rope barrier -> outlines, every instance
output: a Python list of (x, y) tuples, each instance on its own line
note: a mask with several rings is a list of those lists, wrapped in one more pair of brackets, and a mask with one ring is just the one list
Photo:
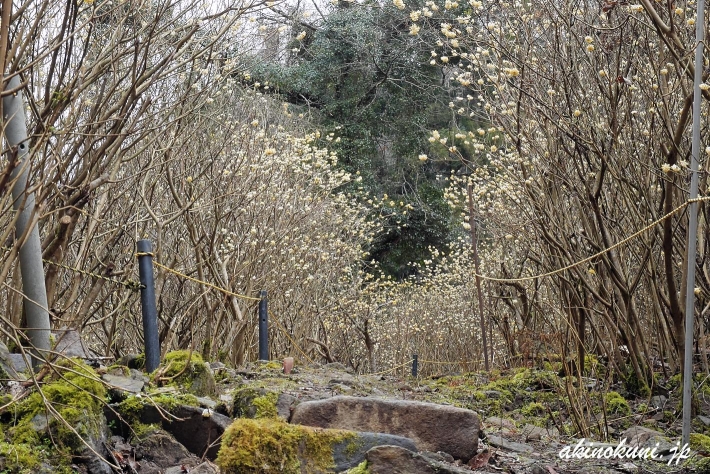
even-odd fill
[(461, 361), (439, 361), (425, 360), (419, 359), (419, 363), (425, 363), (437, 365), (457, 365), (468, 364), (481, 363), (485, 361), (483, 360)]
[[(154, 260), (153, 264), (171, 273), (186, 279), (221, 292), (227, 295), (254, 301), (259, 301), (261, 298), (252, 297), (236, 293), (220, 287), (211, 283), (203, 281), (185, 274), (162, 264)], [(153, 256), (153, 253), (136, 253), (136, 257), (145, 256)]]
[(63, 264), (43, 259), (43, 262), (78, 273), (88, 276), (96, 278), (123, 286), (130, 289), (134, 291), (140, 290), (143, 286), (139, 282), (132, 280), (119, 280), (108, 277), (83, 270)]
[(638, 237), (652, 228), (681, 211), (690, 204), (696, 202), (710, 201), (710, 195), (701, 197), (690, 199), (663, 216), (628, 237), (605, 249), (596, 253), (589, 257), (561, 268), (545, 273), (531, 276), (516, 278), (499, 278), (478, 274), (474, 272), (474, 276), (478, 277), (484, 280), (503, 283), (512, 283), (528, 281), (553, 276), (581, 265), (589, 262), (598, 258)]
[[(81, 274), (99, 279), (123, 286), (134, 291), (140, 290), (143, 286), (139, 282), (132, 280), (120, 280), (91, 272), (67, 265), (42, 258), (42, 261), (47, 264), (55, 266)], [(12, 251), (12, 248), (4, 247), (0, 247), (3, 251)]]
[(378, 375), (382, 375), (396, 371), (398, 369), (408, 366), (412, 363), (414, 359), (409, 359), (409, 360), (401, 364), (386, 370), (369, 374), (366, 375), (372, 375), (376, 376)]
[(289, 334), (285, 327), (275, 318), (271, 317), (268, 321), (275, 322), (278, 328), (287, 338), (293, 345), (311, 364), (315, 364), (314, 360), (309, 357)]

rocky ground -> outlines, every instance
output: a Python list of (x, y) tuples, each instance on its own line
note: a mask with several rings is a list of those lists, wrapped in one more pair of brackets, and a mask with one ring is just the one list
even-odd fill
[[(618, 441), (626, 437), (629, 442), (652, 447), (659, 445), (657, 452), (666, 454), (661, 462), (617, 459), (599, 460), (561, 459), (559, 455), (566, 446), (575, 447), (580, 439), (569, 432), (573, 429), (559, 393), (561, 378), (554, 372), (522, 369), (486, 374), (447, 375), (416, 379), (355, 374), (339, 363), (316, 367), (298, 367), (289, 375), (281, 374), (280, 366), (272, 363), (270, 367), (253, 363), (243, 370), (225, 369), (224, 401), (231, 400), (231, 394), (245, 393), (248, 387), (281, 394), (283, 398), (295, 400), (295, 404), (305, 401), (340, 396), (371, 397), (392, 400), (411, 400), (474, 409), (482, 418), (478, 455), (467, 464), (456, 462), (452, 464), (478, 472), (541, 473), (664, 473), (705, 472), (705, 468), (697, 466), (707, 452), (694, 450), (690, 462), (669, 464), (672, 449), (679, 438), (680, 426), (679, 414), (672, 407), (677, 401), (669, 390), (667, 395), (657, 395), (646, 401), (634, 399), (630, 400), (614, 395), (606, 400), (613, 413), (607, 413), (609, 438), (605, 442), (592, 434), (588, 439), (596, 446), (618, 446)], [(696, 431), (703, 432), (707, 421), (702, 415), (694, 424)]]
[[(33, 381), (12, 368), (10, 357), (0, 348), (0, 364), (8, 372), (0, 418), (4, 440), (0, 442), (0, 473), (79, 472), (96, 474), (261, 473), (347, 472), (351, 474), (507, 473), (532, 474), (598, 473), (603, 474), (709, 472), (710, 438), (704, 435), (710, 424), (705, 396), (710, 390), (702, 378), (696, 383), (701, 415), (694, 420), (689, 457), (678, 463), (670, 462), (680, 431), (677, 378), (661, 381), (647, 397), (631, 396), (628, 385), (604, 383), (602, 377), (565, 378), (553, 370), (514, 369), (487, 373), (444, 374), (420, 378), (357, 374), (340, 364), (298, 365), (286, 375), (281, 362), (253, 363), (234, 369), (219, 363), (203, 362), (197, 354), (186, 352), (171, 353), (155, 373), (148, 375), (140, 371), (141, 357), (128, 357), (109, 367), (94, 362), (94, 370), (79, 362), (63, 362)], [(603, 449), (615, 450), (623, 438), (630, 446), (655, 447), (662, 460), (560, 458), (560, 453), (575, 453), (582, 437)], [(578, 402), (570, 405), (568, 393)]]

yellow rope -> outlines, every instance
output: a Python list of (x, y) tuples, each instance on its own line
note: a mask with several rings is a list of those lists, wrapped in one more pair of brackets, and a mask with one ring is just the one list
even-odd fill
[(366, 375), (382, 375), (396, 371), (396, 370), (409, 365), (413, 362), (413, 358), (401, 364), (386, 370), (369, 374)]
[[(227, 295), (254, 301), (259, 301), (261, 298), (252, 297), (236, 293), (220, 287), (211, 283), (203, 281), (193, 277), (187, 275), (176, 270), (166, 266), (154, 260), (153, 264), (169, 272), (186, 279), (194, 282), (211, 288), (221, 292)], [(145, 256), (153, 256), (153, 253), (136, 253), (136, 257)]]
[(285, 327), (275, 318), (269, 318), (269, 321), (275, 322), (278, 328), (288, 339), (293, 345), (311, 364), (315, 363), (301, 348), (296, 342), (288, 333)]
[(638, 237), (652, 228), (681, 211), (690, 204), (694, 202), (710, 201), (710, 196), (704, 196), (698, 198), (690, 199), (684, 203), (630, 236), (611, 246), (591, 256), (561, 268), (545, 273), (537, 275), (517, 278), (499, 278), (478, 274), (474, 272), (474, 275), (482, 279), (495, 282), (508, 283), (520, 282), (534, 280), (558, 274), (594, 260)]
[[(47, 264), (55, 266), (81, 274), (99, 279), (120, 285), (133, 290), (139, 290), (142, 286), (139, 282), (131, 280), (119, 280), (84, 270), (64, 264), (45, 259), (43, 257), (42, 261)], [(12, 248), (4, 247), (0, 247), (1, 250), (8, 251), (12, 251)]]
[(114, 279), (108, 277), (83, 270), (63, 264), (43, 259), (43, 262), (78, 273), (82, 274), (106, 281), (121, 285), (134, 291), (143, 288), (139, 281), (127, 280), (123, 281)]
[(421, 363), (425, 363), (439, 365), (456, 365), (471, 364), (484, 362), (483, 360), (463, 361), (439, 361), (425, 360), (419, 359), (418, 362)]

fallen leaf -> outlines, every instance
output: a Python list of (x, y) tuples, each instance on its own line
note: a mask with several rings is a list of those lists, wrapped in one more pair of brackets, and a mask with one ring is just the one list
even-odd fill
[(470, 467), (475, 469), (480, 468), (487, 465), (490, 458), (492, 454), (489, 450), (485, 449), (480, 453), (473, 457), (468, 463)]

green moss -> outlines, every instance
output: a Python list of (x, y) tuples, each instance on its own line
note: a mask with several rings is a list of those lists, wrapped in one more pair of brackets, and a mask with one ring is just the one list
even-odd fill
[(125, 377), (129, 377), (130, 375), (130, 368), (124, 365), (119, 364), (115, 364), (110, 366), (106, 369), (108, 373), (125, 376)]
[[(41, 386), (41, 392), (34, 392), (17, 406), (15, 425), (9, 432), (14, 442), (33, 444), (50, 433), (38, 433), (32, 425), (43, 417), (48, 417), (49, 421), (48, 425), (52, 439), (60, 445), (75, 449), (83, 445), (77, 434), (82, 438), (99, 435), (102, 411), (107, 392), (104, 385), (93, 370), (82, 362), (74, 360), (69, 360), (58, 364), (62, 376), (53, 376), (45, 385)], [(50, 403), (66, 423), (61, 422), (58, 418), (48, 413), (43, 397)]]
[(130, 423), (138, 423), (143, 410), (147, 406), (152, 406), (157, 405), (168, 411), (172, 411), (181, 405), (198, 406), (199, 402), (194, 395), (190, 394), (161, 393), (151, 397), (141, 396), (129, 396), (117, 405), (116, 410)]
[(141, 370), (145, 369), (145, 353), (139, 353), (134, 360), (134, 362), (137, 368)]
[(333, 450), (336, 445), (350, 440), (357, 435), (353, 432), (338, 430), (327, 430), (289, 424), (275, 419), (238, 419), (225, 431), (217, 462), (222, 471), (227, 474), (259, 474), (273, 472), (288, 474), (313, 474), (330, 470), (334, 467)]
[(261, 388), (244, 387), (234, 392), (234, 400), (232, 413), (235, 418), (273, 418), (277, 417), (277, 408), (278, 394)]
[(188, 393), (162, 393), (152, 397), (152, 401), (169, 411), (176, 409), (179, 405), (199, 406), (199, 401), (195, 395)]
[(583, 358), (585, 359), (584, 370), (584, 376), (594, 376), (599, 377), (603, 376), (606, 372), (604, 365), (600, 363), (598, 357), (592, 354), (588, 354)]
[(367, 465), (367, 461), (364, 461), (357, 466), (345, 472), (345, 474), (370, 474), (370, 470), (369, 470)]
[(545, 414), (547, 410), (543, 404), (538, 402), (531, 402), (525, 406), (520, 410), (521, 414), (528, 416), (541, 416)]
[(480, 391), (475, 391), (474, 393), (473, 391), (472, 397), (477, 401), (484, 401), (486, 398), (486, 396), (484, 392)]
[(139, 438), (142, 438), (149, 434), (154, 432), (157, 430), (161, 429), (161, 426), (157, 424), (134, 423), (131, 427), (135, 436)]
[(631, 414), (631, 410), (628, 403), (618, 392), (610, 391), (605, 395), (605, 401), (607, 413), (617, 415), (623, 416), (627, 416)]
[(702, 434), (696, 433), (691, 433), (690, 435), (689, 442), (690, 448), (694, 451), (704, 454), (710, 454), (710, 436)]
[(156, 383), (160, 385), (174, 385), (185, 389), (196, 395), (201, 396), (212, 395), (216, 389), (214, 379), (210, 371), (199, 353), (185, 350), (180, 350), (167, 353), (160, 367), (153, 373), (153, 377)]
[(279, 370), (283, 368), (281, 363), (277, 361), (269, 361), (261, 366), (262, 369), (273, 370)]
[(697, 474), (710, 474), (710, 457), (693, 456), (684, 462), (683, 467), (687, 470), (684, 472), (691, 472)]
[(252, 404), (256, 407), (256, 418), (275, 418), (277, 415), (277, 408), (276, 406), (278, 398), (277, 394), (273, 392), (270, 392), (263, 396), (257, 397), (252, 400)]
[[(0, 457), (4, 457), (6, 472), (21, 473), (36, 472), (36, 468), (42, 463), (51, 465), (54, 473), (72, 472), (70, 468), (71, 456), (84, 448), (82, 439), (97, 438), (105, 428), (103, 421), (103, 408), (106, 397), (106, 389), (94, 371), (79, 360), (65, 360), (55, 365), (57, 371), (46, 378), (39, 390), (32, 393), (22, 401), (11, 407), (13, 418), (5, 434), (6, 441), (0, 442)], [(47, 407), (52, 406), (53, 412)]]
[(30, 474), (36, 472), (37, 468), (41, 462), (40, 456), (41, 452), (38, 452), (37, 446), (20, 443), (14, 443), (0, 442), (0, 457), (4, 458), (4, 464), (5, 472), (21, 474)]
[(191, 365), (199, 365), (204, 367), (204, 361), (202, 357), (199, 353), (185, 350), (176, 351), (168, 352), (165, 356), (163, 363), (161, 364), (162, 370), (162, 376), (167, 377), (173, 377), (186, 372), (191, 368), (185, 368), (188, 363), (188, 358)]
[(638, 378), (634, 372), (630, 367), (627, 371), (626, 376), (624, 382), (624, 386), (627, 392), (630, 394), (638, 396), (642, 398), (647, 398), (651, 396), (651, 391), (646, 381)]

